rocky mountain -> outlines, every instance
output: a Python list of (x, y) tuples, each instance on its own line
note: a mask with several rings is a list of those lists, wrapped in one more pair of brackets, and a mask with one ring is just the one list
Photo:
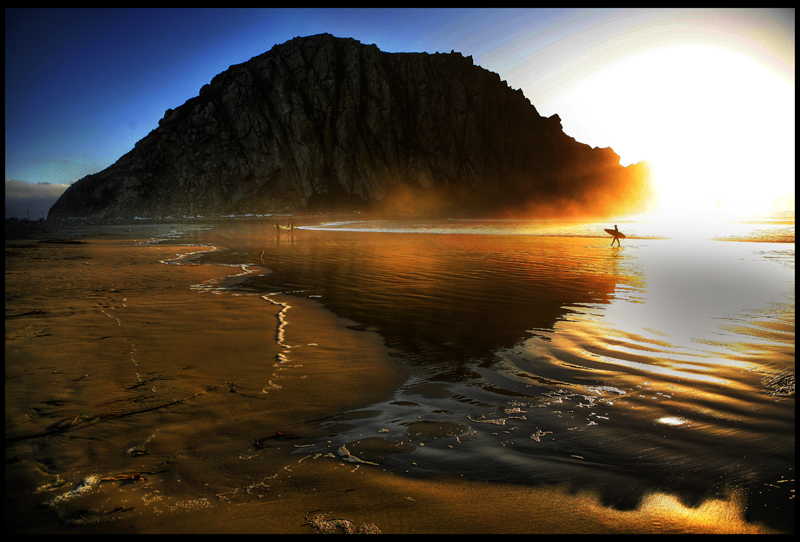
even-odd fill
[(459, 54), (387, 53), (353, 39), (322, 34), (289, 41), (217, 75), (182, 106), (166, 111), (158, 126), (113, 165), (72, 185), (52, 207), (48, 218), (89, 217), (100, 219), (253, 213), (371, 207), (402, 212), (470, 214), (507, 210), (543, 212), (548, 207), (559, 213), (609, 214), (634, 210), (652, 194), (645, 163), (622, 167), (611, 148), (592, 148), (564, 134), (558, 115), (543, 118), (520, 90), (513, 90), (498, 75), (473, 64), (472, 57)]

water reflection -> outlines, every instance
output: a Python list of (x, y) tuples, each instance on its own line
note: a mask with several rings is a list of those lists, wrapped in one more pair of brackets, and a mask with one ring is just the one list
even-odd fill
[[(604, 503), (630, 509), (655, 490), (673, 494), (692, 506), (727, 493), (730, 487), (748, 489), (754, 502), (747, 513), (786, 526), (791, 494), (784, 486), (766, 496), (753, 489), (794, 474), (794, 402), (769, 395), (763, 379), (794, 368), (794, 249), (786, 245), (631, 237), (620, 247), (608, 247), (608, 238), (555, 235), (507, 235), (508, 224), (491, 234), (452, 234), (452, 225), (444, 224), (449, 233), (380, 233), (373, 231), (295, 231), (291, 243), (260, 226), (213, 233), (208, 240), (230, 250), (206, 255), (205, 260), (231, 264), (249, 258), (272, 270), (267, 276), (250, 278), (243, 287), (265, 293), (276, 291), (314, 297), (334, 312), (380, 334), (403, 355), (398, 361), (420, 369), (392, 399), (328, 424), (334, 446), (346, 445), (353, 453), (370, 453), (358, 444), (365, 436), (413, 444), (413, 452), (386, 456), (381, 464), (410, 475), (427, 476), (448, 471), (479, 479), (528, 484), (565, 483), (599, 489)], [(424, 422), (462, 428), (424, 443), (409, 427)], [(566, 227), (550, 223), (551, 232)]]
[[(462, 361), (490, 356), (497, 348), (514, 345), (532, 329), (552, 329), (554, 323), (583, 303), (608, 303), (617, 288), (630, 278), (621, 273), (615, 256), (610, 256), (598, 240), (577, 239), (525, 238), (506, 236), (373, 234), (343, 235), (338, 232), (296, 232), (295, 238), (306, 237), (293, 246), (275, 245), (268, 247), (264, 262), (273, 271), (269, 275), (248, 281), (248, 287), (262, 291), (302, 291), (307, 295), (319, 295), (322, 303), (335, 312), (380, 332), (394, 346), (422, 356), (436, 355), (436, 361)], [(266, 244), (264, 236), (256, 229), (248, 242)], [(214, 261), (231, 261), (231, 255), (222, 253), (211, 256)]]

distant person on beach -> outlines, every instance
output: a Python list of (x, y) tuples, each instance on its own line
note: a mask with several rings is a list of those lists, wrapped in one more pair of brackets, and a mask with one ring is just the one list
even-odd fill
[(611, 245), (612, 247), (615, 241), (617, 242), (618, 246), (620, 246), (619, 235), (616, 235), (619, 233), (617, 225), (615, 225), (614, 228), (614, 232), (618, 233), (616, 234), (611, 234), (613, 235), (613, 239)]

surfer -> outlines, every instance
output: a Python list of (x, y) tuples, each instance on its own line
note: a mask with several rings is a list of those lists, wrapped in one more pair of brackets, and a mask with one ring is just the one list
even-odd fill
[(616, 226), (615, 224), (614, 229), (612, 234), (611, 230), (607, 230), (613, 237), (613, 239), (611, 245), (612, 247), (615, 241), (616, 241), (619, 247), (620, 245), (619, 236), (621, 235), (618, 229), (617, 224)]

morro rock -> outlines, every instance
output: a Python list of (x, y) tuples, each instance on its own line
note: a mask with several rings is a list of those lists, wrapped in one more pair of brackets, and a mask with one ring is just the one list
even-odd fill
[(374, 207), (414, 212), (479, 213), (551, 209), (564, 214), (608, 214), (635, 211), (652, 195), (645, 164), (622, 167), (611, 148), (592, 148), (564, 134), (558, 116), (542, 117), (520, 90), (513, 90), (496, 74), (473, 64), (472, 57), (459, 54), (387, 53), (354, 40), (323, 34), (291, 40), (221, 73), (182, 106), (166, 111), (158, 126), (113, 165), (73, 184), (52, 207), (48, 218), (87, 217), (101, 219), (259, 213), (292, 210)]

